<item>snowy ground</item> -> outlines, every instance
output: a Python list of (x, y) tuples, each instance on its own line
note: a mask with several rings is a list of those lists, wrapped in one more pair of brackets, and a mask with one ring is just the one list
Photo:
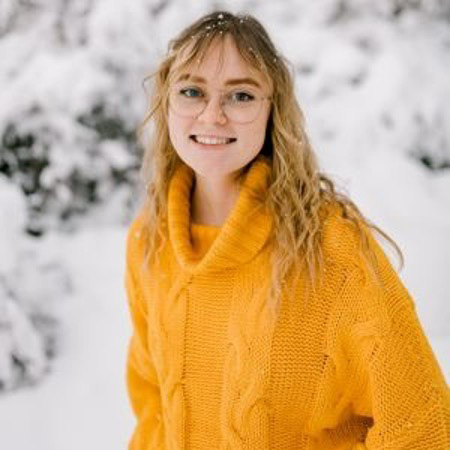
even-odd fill
[(0, 447), (5, 450), (69, 450), (92, 449), (124, 449), (132, 427), (132, 418), (127, 402), (124, 381), (125, 355), (129, 329), (128, 314), (123, 286), (123, 270), (125, 229), (105, 227), (101, 229), (90, 229), (73, 236), (60, 238), (53, 237), (46, 247), (51, 251), (61, 256), (73, 278), (75, 294), (65, 302), (62, 340), (60, 344), (60, 355), (55, 362), (51, 371), (38, 386), (24, 389), (2, 396), (0, 403)]

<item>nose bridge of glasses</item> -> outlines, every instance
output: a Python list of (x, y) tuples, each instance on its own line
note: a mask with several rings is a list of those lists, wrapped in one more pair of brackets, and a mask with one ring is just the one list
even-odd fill
[(208, 115), (213, 113), (214, 117), (218, 116), (222, 118), (226, 118), (226, 115), (224, 109), (226, 98), (224, 94), (221, 92), (216, 95), (212, 95), (204, 98), (203, 101), (203, 107), (198, 116)]

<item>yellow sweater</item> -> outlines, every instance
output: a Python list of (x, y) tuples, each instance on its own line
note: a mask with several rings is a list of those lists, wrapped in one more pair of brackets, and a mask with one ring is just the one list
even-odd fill
[(127, 386), (137, 424), (129, 445), (130, 450), (168, 449), (211, 450), (393, 449), (436, 450), (450, 449), (450, 401), (448, 388), (419, 322), (410, 296), (375, 240), (370, 240), (377, 252), (382, 286), (370, 282), (365, 267), (357, 256), (356, 232), (337, 214), (332, 214), (324, 221), (323, 244), (326, 267), (321, 290), (307, 295), (303, 281), (295, 290), (288, 284), (284, 286), (282, 308), (276, 320), (265, 305), (270, 269), (270, 233), (272, 226), (270, 215), (255, 199), (254, 191), (265, 192), (270, 172), (270, 166), (260, 157), (252, 164), (230, 216), (221, 228), (190, 223), (190, 196), (194, 172), (182, 165), (171, 180), (168, 197), (168, 241), (158, 266), (143, 268), (145, 227), (140, 216), (133, 223), (128, 234), (126, 283), (133, 328), (127, 363)]

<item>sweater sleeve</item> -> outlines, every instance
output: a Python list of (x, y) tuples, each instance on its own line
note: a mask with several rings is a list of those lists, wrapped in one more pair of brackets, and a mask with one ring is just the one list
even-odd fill
[(349, 305), (356, 305), (352, 323), (345, 332), (344, 347), (345, 363), (351, 370), (352, 387), (353, 411), (359, 415), (372, 417), (373, 424), (369, 429), (364, 444), (368, 450), (375, 449), (450, 450), (450, 395), (448, 387), (417, 316), (414, 303), (406, 289), (379, 246), (372, 241), (377, 255), (379, 277), (376, 282), (365, 270), (357, 269), (350, 276), (343, 294)]
[(126, 372), (126, 384), (131, 406), (137, 421), (133, 434), (129, 443), (129, 450), (142, 450), (152, 448), (161, 448), (158, 444), (162, 438), (162, 426), (160, 393), (156, 373), (148, 346), (147, 335), (147, 317), (146, 310), (141, 293), (133, 268), (133, 260), (135, 253), (132, 247), (135, 232), (132, 227), (129, 233), (127, 248), (127, 259), (125, 281), (126, 290), (132, 326), (132, 335), (129, 342), (128, 349)]

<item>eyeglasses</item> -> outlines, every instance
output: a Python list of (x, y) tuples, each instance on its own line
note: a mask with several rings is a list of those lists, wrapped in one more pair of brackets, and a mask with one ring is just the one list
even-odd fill
[[(264, 95), (259, 97), (246, 90), (239, 89), (221, 94), (220, 103), (222, 112), (230, 121), (243, 124), (253, 122), (258, 116), (262, 108), (263, 101), (268, 100), (272, 98)], [(169, 97), (169, 105), (173, 112), (180, 116), (188, 118), (195, 118), (201, 115), (211, 99), (200, 88), (194, 87), (175, 86), (170, 90)]]

